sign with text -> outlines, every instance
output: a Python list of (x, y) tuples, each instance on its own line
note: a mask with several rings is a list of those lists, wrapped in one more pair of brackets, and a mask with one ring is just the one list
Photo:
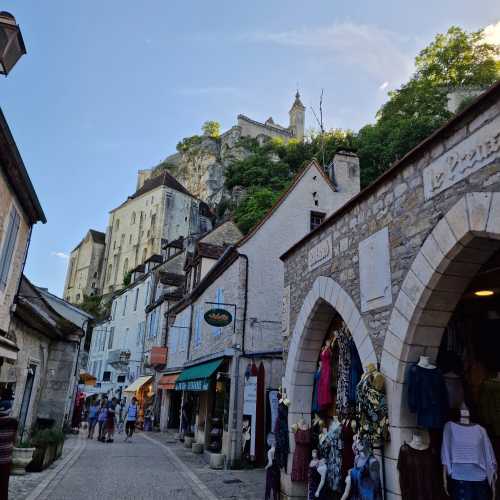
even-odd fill
[(424, 192), (425, 198), (429, 199), (487, 165), (500, 156), (500, 116), (495, 119), (452, 148), (440, 157), (432, 162), (423, 170)]
[(244, 392), (243, 421), (243, 447), (245, 450), (245, 442), (249, 442), (249, 453), (253, 458), (255, 455), (255, 438), (256, 416), (257, 394), (257, 376), (251, 376), (245, 381)]
[(231, 323), (233, 319), (231, 314), (228, 310), (217, 308), (208, 310), (204, 315), (204, 318), (207, 323), (212, 326), (219, 327), (223, 327), (227, 326)]
[(309, 251), (308, 258), (308, 263), (309, 271), (314, 269), (331, 260), (332, 256), (332, 241), (331, 236), (323, 240), (316, 245)]

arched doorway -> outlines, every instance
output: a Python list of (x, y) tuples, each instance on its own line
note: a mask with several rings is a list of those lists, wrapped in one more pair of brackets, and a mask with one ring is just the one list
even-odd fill
[[(444, 372), (448, 367), (440, 365), (443, 353), (450, 350), (448, 342), (451, 328), (460, 328), (460, 338), (472, 346), (478, 333), (472, 322), (476, 322), (478, 330), (487, 322), (490, 308), (496, 315), (500, 313), (500, 193), (475, 192), (467, 194), (448, 211), (427, 238), (406, 276), (394, 305), (384, 343), (381, 361), (381, 371), (386, 375), (389, 386), (389, 417), (391, 425), (391, 442), (386, 448), (386, 490), (392, 499), (400, 496), (399, 477), (397, 470), (398, 453), (402, 444), (411, 440), (415, 428), (424, 433), (424, 438), (429, 439), (429, 433), (417, 425), (416, 415), (410, 412), (407, 393), (408, 371), (422, 356), (426, 356)], [(478, 396), (473, 394), (482, 381), (483, 376), (488, 377), (488, 370), (475, 381), (461, 374), (463, 389), (466, 395), (463, 403), (470, 409), (474, 420), (478, 421), (476, 408)], [(469, 347), (464, 356), (461, 370), (466, 370), (465, 357), (479, 361), (476, 347)], [(482, 287), (493, 288), (493, 294), (487, 301), (473, 294)], [(436, 447), (440, 446), (439, 435)]]
[[(290, 402), (288, 418), (290, 428), (302, 418), (310, 427), (315, 377), (321, 350), (333, 330), (345, 330), (354, 344), (363, 369), (370, 363), (377, 365), (377, 359), (370, 336), (359, 311), (353, 300), (337, 282), (328, 277), (318, 277), (305, 299), (295, 325), (290, 341), (285, 372), (285, 389)], [(286, 499), (305, 499), (305, 483), (292, 482), (289, 474), (282, 475), (281, 486)], [(294, 451), (294, 438), (290, 438), (290, 460)]]

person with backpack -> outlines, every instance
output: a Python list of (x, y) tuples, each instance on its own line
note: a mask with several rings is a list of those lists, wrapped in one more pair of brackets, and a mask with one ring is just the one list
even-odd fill
[(133, 396), (131, 402), (127, 408), (126, 413), (126, 422), (125, 427), (126, 435), (125, 442), (131, 441), (132, 436), (134, 432), (139, 410), (137, 402), (137, 397)]

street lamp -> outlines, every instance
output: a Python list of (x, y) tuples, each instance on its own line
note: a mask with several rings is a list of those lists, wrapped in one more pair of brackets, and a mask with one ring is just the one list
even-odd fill
[(7, 76), (10, 71), (20, 58), (26, 51), (20, 28), (16, 23), (14, 16), (7, 12), (3, 11), (0, 14), (0, 74)]

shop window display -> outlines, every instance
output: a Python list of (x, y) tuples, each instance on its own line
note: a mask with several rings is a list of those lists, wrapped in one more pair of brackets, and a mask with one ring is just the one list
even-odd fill
[(443, 498), (443, 492), (452, 500), (493, 499), (497, 490), (497, 465), (500, 455), (500, 290), (496, 287), (487, 297), (473, 292), (483, 289), (486, 279), (489, 286), (493, 281), (500, 282), (500, 256), (498, 252), (480, 271), (460, 300), (444, 332), (435, 362), (427, 356), (421, 356), (418, 362), (411, 366), (408, 373), (408, 407), (416, 416), (418, 428), (411, 442), (403, 444), (400, 451), (398, 465), (403, 500), (431, 500)]

